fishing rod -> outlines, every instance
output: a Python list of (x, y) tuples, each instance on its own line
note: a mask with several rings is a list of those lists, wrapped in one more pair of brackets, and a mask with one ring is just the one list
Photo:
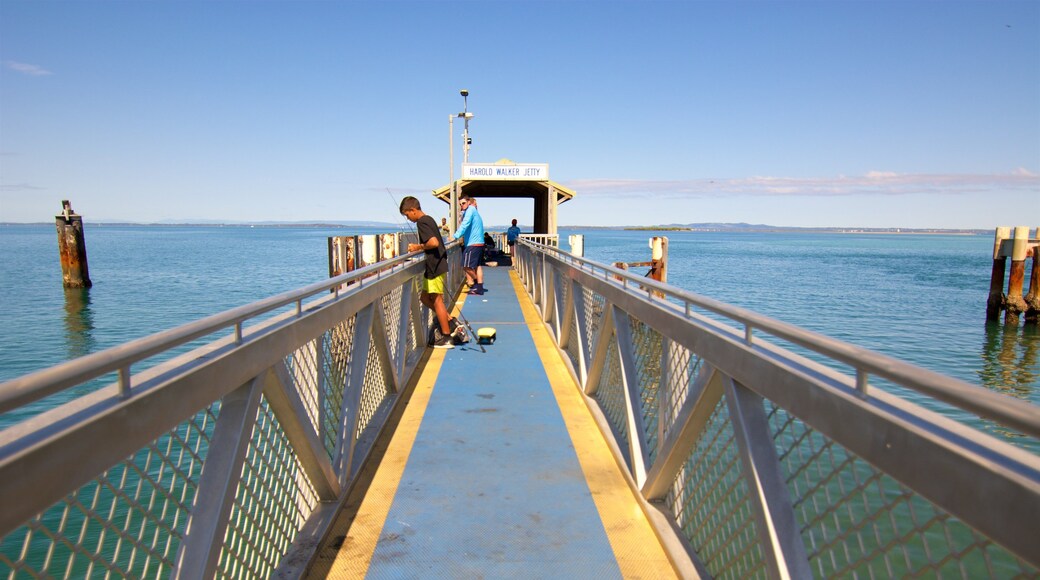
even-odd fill
[[(415, 237), (417, 243), (421, 243), (418, 237), (417, 231), (410, 221), (406, 218), (403, 222), (409, 230)], [(386, 187), (386, 190), (398, 211), (398, 215), (400, 215), (400, 204), (393, 195), (389, 187)]]
[[(479, 337), (469, 322), (462, 313), (462, 309), (460, 307), (458, 310), (459, 319), (464, 323), (470, 334), (471, 339), (475, 341), (482, 353), (486, 353), (486, 350), (481, 342)], [(445, 294), (452, 299), (452, 303), (455, 304), (455, 299), (452, 298), (447, 288), (445, 288)]]
[[(462, 321), (469, 332), (471, 339), (476, 341), (482, 353), (486, 353), (486, 350), (480, 342), (479, 338), (471, 325), (462, 312), (462, 308), (458, 308), (458, 319)], [(420, 244), (425, 243), (419, 237), (417, 231), (412, 225), (410, 221), (406, 219), (410, 229), (415, 236), (416, 242)], [(385, 187), (388, 195), (394, 203), (399, 213), (400, 211), (400, 204), (393, 195), (389, 187)], [(455, 304), (455, 298), (453, 298), (445, 286), (444, 292), (447, 297), (450, 298), (452, 303)]]

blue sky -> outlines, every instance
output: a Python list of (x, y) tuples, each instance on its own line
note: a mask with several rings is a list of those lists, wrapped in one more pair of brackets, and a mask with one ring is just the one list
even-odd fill
[[(166, 220), (400, 220), (390, 196), (417, 195), (433, 216), (445, 215), (446, 207), (428, 195), (450, 178), (447, 117), (462, 110), (461, 88), (470, 90), (472, 162), (549, 163), (551, 178), (578, 192), (559, 212), (562, 225), (640, 225), (701, 222), (744, 222), (791, 226), (990, 228), (1000, 225), (1040, 225), (1040, 2), (773, 1), (769, 2), (558, 2), (110, 1), (1, 0), (0, 5), (0, 222), (50, 222), (65, 198), (87, 219), (150, 222)], [(530, 224), (531, 203), (490, 199), (479, 205), (486, 221), (500, 225), (515, 216)], [(455, 163), (461, 163), (461, 126), (455, 124)]]

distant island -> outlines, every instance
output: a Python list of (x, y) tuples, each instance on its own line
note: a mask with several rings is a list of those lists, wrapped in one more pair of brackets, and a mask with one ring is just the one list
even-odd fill
[(861, 227), (811, 227), (777, 226), (765, 224), (733, 223), (692, 223), (688, 224), (670, 224), (643, 226), (618, 226), (614, 227), (596, 226), (560, 226), (561, 229), (605, 229), (643, 231), (681, 231), (704, 232), (761, 233), (824, 233), (847, 234), (919, 234), (968, 235), (992, 235), (993, 229), (927, 228), (915, 228), (893, 227), (883, 228)]
[[(802, 227), (741, 223), (692, 223), (678, 224), (607, 226), (559, 225), (560, 230), (597, 230), (719, 232), (742, 233), (811, 233), (852, 234), (919, 234), (968, 235), (993, 235), (993, 229), (890, 228), (844, 227)], [(167, 220), (160, 222), (140, 223), (112, 220), (95, 220), (85, 219), (86, 227), (134, 226), (176, 227), (180, 226), (207, 227), (301, 228), (348, 228), (357, 227), (371, 229), (381, 228), (390, 231), (402, 230), (404, 222), (395, 223), (372, 221), (263, 221), (254, 222), (205, 220)], [(0, 222), (0, 226), (35, 226), (46, 225), (53, 226), (52, 222), (21, 223), (17, 222)], [(506, 230), (507, 225), (486, 224), (486, 229), (493, 232)], [(530, 226), (521, 225), (522, 230), (529, 232)]]
[(670, 226), (625, 226), (623, 230), (644, 231), (692, 231), (692, 229), (688, 227)]

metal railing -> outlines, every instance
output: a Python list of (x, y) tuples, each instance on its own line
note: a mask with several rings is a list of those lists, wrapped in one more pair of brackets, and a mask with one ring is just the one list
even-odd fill
[[(1037, 577), (1040, 564), (1040, 459), (1036, 454), (911, 403), (876, 384), (884, 383), (922, 393), (1021, 434), (1034, 445), (1040, 434), (1039, 407), (741, 309), (548, 247), (520, 241), (515, 262), (525, 286), (605, 432), (609, 434), (663, 537), (677, 537), (689, 572), (714, 577)], [(824, 364), (792, 351), (801, 348)]]
[[(424, 267), (421, 255), (412, 253), (0, 384), (0, 414), (23, 411), (51, 395), (64, 395), (68, 402), (32, 415), (0, 432), (0, 573), (13, 577), (267, 577), (308, 560), (421, 358), (432, 315), (417, 301)], [(117, 382), (81, 396), (73, 390), (114, 372)], [(451, 245), (451, 288), (459, 288), (458, 245)], [(202, 346), (178, 356), (169, 354), (193, 341), (220, 333)], [(142, 368), (164, 356), (169, 359), (132, 374), (132, 367)]]
[(554, 247), (558, 247), (559, 243), (559, 238), (558, 234), (521, 233), (520, 238), (539, 244), (548, 245)]

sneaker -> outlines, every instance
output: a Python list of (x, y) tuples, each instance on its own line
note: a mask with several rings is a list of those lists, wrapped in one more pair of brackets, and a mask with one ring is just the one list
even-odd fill
[(451, 335), (440, 335), (438, 339), (433, 342), (432, 347), (436, 349), (450, 349), (454, 348), (453, 339)]
[(468, 295), (483, 295), (485, 291), (478, 289), (475, 288), (467, 292)]

